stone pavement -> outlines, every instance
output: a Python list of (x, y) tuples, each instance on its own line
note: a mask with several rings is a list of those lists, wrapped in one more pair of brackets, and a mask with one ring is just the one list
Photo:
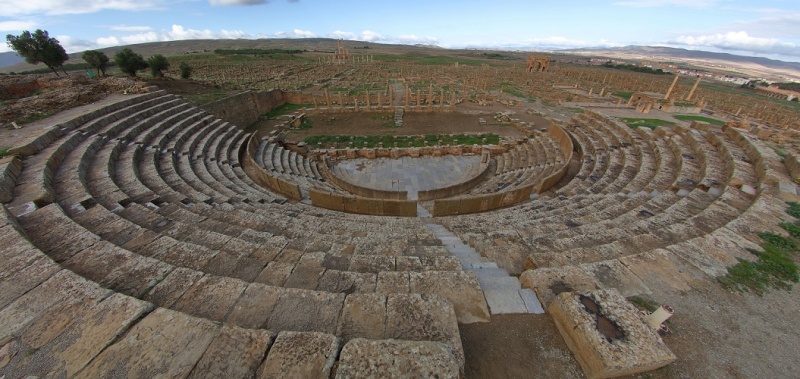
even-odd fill
[(336, 164), (333, 171), (341, 178), (357, 185), (369, 188), (382, 190), (407, 191), (409, 200), (417, 199), (417, 192), (446, 187), (468, 179), (478, 173), (480, 162), (480, 156), (448, 156), (439, 157), (404, 157), (397, 159), (382, 158), (378, 159), (360, 159), (346, 160)]
[(491, 314), (521, 314), (526, 313), (543, 314), (544, 310), (535, 293), (532, 289), (522, 288), (519, 279), (510, 275), (505, 269), (499, 268), (497, 264), (483, 257), (473, 248), (463, 243), (461, 239), (452, 233), (445, 227), (439, 224), (429, 223), (425, 224), (443, 244), (449, 252), (458, 258), (464, 270), (475, 273), (490, 309)]

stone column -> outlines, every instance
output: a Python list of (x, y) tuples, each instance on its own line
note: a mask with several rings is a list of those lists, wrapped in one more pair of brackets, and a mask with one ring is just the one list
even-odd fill
[(357, 112), (358, 112), (359, 108), (358, 107), (358, 97), (356, 96), (354, 96), (354, 111)]
[(664, 95), (664, 99), (668, 99), (672, 93), (677, 82), (679, 78), (680, 77), (676, 74), (674, 79), (665, 96)]
[(343, 97), (341, 92), (338, 92), (339, 104), (341, 109), (344, 109), (344, 104)]
[(366, 91), (366, 109), (369, 110), (371, 106), (370, 95), (368, 88)]
[(690, 91), (686, 99), (688, 101), (690, 101), (694, 94), (701, 80), (701, 78), (699, 75), (696, 81)]

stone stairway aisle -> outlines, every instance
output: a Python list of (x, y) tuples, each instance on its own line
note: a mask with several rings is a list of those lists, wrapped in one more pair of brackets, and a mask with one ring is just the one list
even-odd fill
[(395, 110), (394, 118), (394, 122), (396, 127), (402, 127), (403, 125), (404, 108), (402, 107), (396, 107)]
[(498, 267), (496, 263), (489, 261), (451, 232), (445, 227), (439, 224), (429, 222), (425, 224), (445, 246), (449, 252), (458, 258), (464, 270), (471, 271), (475, 273), (490, 309), (491, 314), (520, 314), (527, 313), (542, 314), (544, 311), (533, 289), (522, 288), (519, 279), (512, 276), (504, 269)]

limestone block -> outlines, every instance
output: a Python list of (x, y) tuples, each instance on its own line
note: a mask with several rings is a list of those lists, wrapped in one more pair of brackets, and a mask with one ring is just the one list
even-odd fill
[(627, 302), (623, 296), (614, 290), (599, 290), (582, 293), (563, 292), (550, 304), (548, 311), (562, 336), (588, 378), (608, 378), (627, 375), (632, 375), (656, 369), (674, 362), (677, 358), (667, 347), (655, 331), (646, 324), (634, 306)]
[(267, 324), (268, 328), (272, 330), (315, 331), (327, 333), (335, 333), (339, 323), (339, 316), (343, 306), (345, 295), (298, 289), (285, 289), (274, 308)]
[(269, 286), (258, 283), (250, 283), (236, 303), (230, 311), (226, 318), (227, 323), (236, 325), (245, 328), (256, 329), (264, 327), (281, 295), (283, 291), (283, 288)]
[(459, 378), (459, 367), (456, 359), (447, 345), (438, 342), (420, 341), (402, 341), (390, 340), (374, 341), (363, 339), (354, 339), (347, 343), (342, 350), (337, 371), (335, 378)]
[(372, 339), (383, 339), (385, 334), (386, 322), (386, 305), (387, 299), (385, 295), (381, 294), (353, 294), (346, 297), (338, 328), (336, 334), (346, 341), (356, 337)]
[(190, 379), (203, 378), (248, 378), (254, 376), (272, 342), (274, 336), (272, 332), (264, 330), (252, 330), (233, 327), (223, 326), (222, 330), (211, 343), (189, 376)]
[(574, 266), (564, 266), (555, 268), (544, 268), (529, 270), (525, 271), (520, 277), (520, 281), (523, 288), (528, 288), (533, 289), (541, 302), (546, 309), (553, 300), (560, 294), (564, 292), (570, 292), (591, 291), (597, 289), (597, 284), (593, 278), (586, 272)]
[(486, 301), (475, 274), (462, 271), (454, 272), (428, 271), (408, 273), (411, 293), (434, 294), (442, 296), (452, 303), (459, 323), (489, 322), (490, 315)]
[(280, 333), (275, 340), (265, 361), (258, 371), (257, 378), (314, 378), (325, 379), (329, 378), (331, 369), (335, 362), (340, 341), (335, 335), (315, 332), (296, 332), (286, 331)]
[(84, 369), (79, 372), (79, 377), (102, 377), (125, 376), (129, 378), (151, 378), (157, 375), (168, 377), (184, 377), (189, 374), (208, 347), (221, 328), (210, 321), (189, 316), (179, 312), (158, 308), (132, 327), (124, 337), (104, 350)]

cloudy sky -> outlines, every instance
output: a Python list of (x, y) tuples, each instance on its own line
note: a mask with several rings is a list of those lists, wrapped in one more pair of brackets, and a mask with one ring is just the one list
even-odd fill
[[(580, 0), (547, 2), (515, 0), (478, 1), (412, 0), (363, 1), (345, 0), (4, 0), (0, 10), (0, 32), (18, 34), (23, 30), (45, 29), (58, 38), (69, 52), (101, 47), (167, 40), (209, 38), (292, 38), (327, 37), (389, 43), (420, 43), (451, 47), (535, 49), (637, 45), (660, 45), (774, 58), (800, 62), (800, 0)], [(3, 43), (0, 52), (11, 50)]]

